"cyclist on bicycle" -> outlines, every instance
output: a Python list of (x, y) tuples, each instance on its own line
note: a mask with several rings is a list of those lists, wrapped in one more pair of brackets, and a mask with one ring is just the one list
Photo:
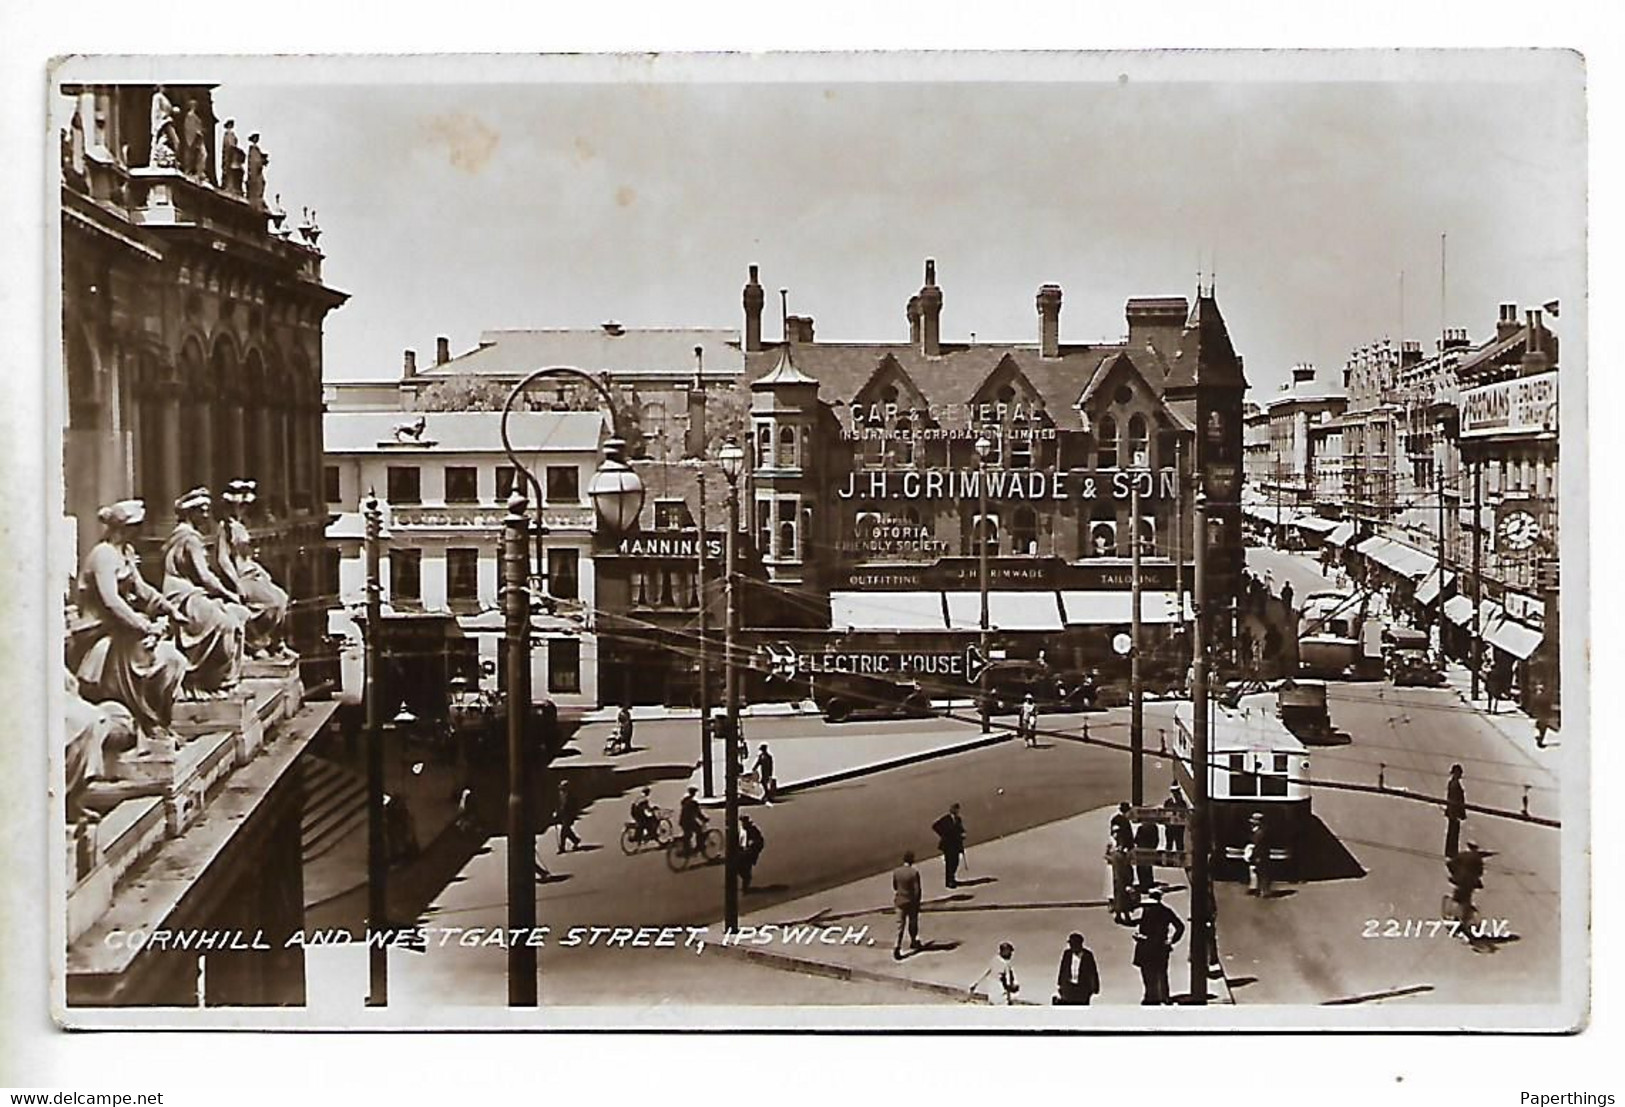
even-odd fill
[(651, 788), (644, 786), (640, 795), (631, 806), (631, 816), (636, 829), (636, 836), (639, 841), (648, 841), (656, 839), (659, 816), (651, 800)]
[(679, 822), (685, 852), (692, 854), (699, 850), (701, 836), (708, 820), (698, 801), (698, 789), (690, 786), (681, 802), (679, 814)]
[(1474, 892), (1483, 887), (1483, 879), (1485, 855), (1476, 842), (1468, 841), (1465, 847), (1447, 862), (1449, 880), (1454, 890), (1452, 898), (1457, 906), (1460, 921), (1463, 926), (1471, 926), (1475, 913), (1473, 898)]

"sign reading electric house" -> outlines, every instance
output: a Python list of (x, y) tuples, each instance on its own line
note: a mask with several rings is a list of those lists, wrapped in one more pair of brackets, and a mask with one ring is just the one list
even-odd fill
[(1147, 471), (1058, 471), (1051, 469), (972, 469), (861, 470), (852, 472), (838, 494), (841, 499), (977, 500), (984, 492), (990, 500), (1064, 501), (1070, 499), (1093, 500), (1102, 499), (1129, 500), (1137, 482), (1142, 498), (1173, 498), (1178, 490), (1175, 470)]

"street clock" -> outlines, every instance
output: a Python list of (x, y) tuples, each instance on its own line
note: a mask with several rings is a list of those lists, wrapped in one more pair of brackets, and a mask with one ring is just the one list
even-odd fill
[(1501, 542), (1505, 548), (1511, 551), (1523, 551), (1529, 549), (1540, 535), (1540, 527), (1533, 515), (1523, 510), (1515, 510), (1505, 513), (1501, 518), (1498, 529)]

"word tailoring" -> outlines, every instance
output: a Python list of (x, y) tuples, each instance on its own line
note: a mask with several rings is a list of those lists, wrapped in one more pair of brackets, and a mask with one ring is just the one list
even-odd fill
[(1174, 470), (1061, 471), (1041, 469), (977, 469), (925, 469), (856, 471), (848, 475), (846, 483), (836, 491), (841, 499), (974, 500), (985, 494), (989, 499), (1063, 501), (1069, 499), (1094, 500), (1099, 499), (1128, 500), (1137, 484), (1142, 498), (1172, 498), (1177, 494), (1178, 480)]

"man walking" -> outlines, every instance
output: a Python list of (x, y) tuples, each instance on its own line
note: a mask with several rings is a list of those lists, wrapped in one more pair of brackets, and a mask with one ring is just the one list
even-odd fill
[(978, 987), (991, 976), (996, 979), (998, 988), (989, 990), (989, 1001), (995, 1004), (1014, 1005), (1016, 995), (1019, 991), (1019, 984), (1013, 966), (1014, 947), (1012, 943), (1004, 942), (999, 945), (997, 955), (969, 989), (970, 994), (974, 995)]
[(1037, 748), (1038, 709), (1032, 695), (1028, 693), (1024, 697), (1018, 713), (1018, 726), (1026, 748)]
[(1184, 934), (1185, 924), (1163, 904), (1161, 890), (1154, 889), (1147, 893), (1147, 901), (1142, 909), (1135, 937), (1133, 964), (1140, 968), (1144, 989), (1142, 1005), (1165, 1005), (1172, 1003), (1168, 978), (1168, 964), (1171, 951)]
[(708, 820), (698, 801), (698, 789), (691, 786), (680, 803), (679, 814), (679, 827), (682, 833), (685, 853), (691, 855), (700, 849), (701, 836)]
[(915, 867), (915, 855), (911, 850), (903, 854), (902, 863), (892, 874), (894, 893), (894, 904), (897, 914), (897, 932), (894, 944), (894, 960), (902, 960), (902, 945), (905, 929), (909, 934), (911, 950), (919, 950), (922, 945), (919, 936), (919, 916), (923, 899), (923, 889), (921, 875)]
[(763, 789), (764, 802), (771, 802), (774, 795), (775, 785), (773, 773), (774, 765), (774, 759), (766, 743), (761, 743), (753, 768)]
[(1090, 1005), (1092, 996), (1100, 991), (1097, 965), (1093, 953), (1086, 948), (1083, 934), (1076, 932), (1069, 935), (1067, 950), (1063, 951), (1058, 972), (1056, 1005)]
[(1126, 802), (1120, 802), (1117, 812), (1110, 821), (1110, 834), (1113, 841), (1121, 848), (1127, 850), (1133, 848), (1134, 842), (1133, 826), (1128, 814), (1131, 806)]
[(566, 851), (567, 842), (579, 850), (582, 843), (572, 826), (578, 816), (574, 799), (570, 792), (568, 780), (560, 780), (557, 793), (556, 818), (558, 829), (558, 839), (557, 852), (561, 854)]
[(1459, 849), (1461, 823), (1467, 818), (1466, 802), (1462, 781), (1463, 767), (1458, 763), (1451, 766), (1445, 809), (1447, 828), (1444, 850), (1445, 857), (1447, 861), (1455, 856)]
[(958, 868), (964, 853), (966, 832), (960, 813), (960, 805), (956, 802), (951, 805), (948, 812), (942, 816), (931, 827), (938, 837), (939, 848), (944, 858), (946, 887), (956, 889)]
[(1250, 836), (1248, 845), (1244, 849), (1244, 859), (1248, 865), (1249, 877), (1248, 894), (1264, 898), (1268, 897), (1268, 880), (1269, 844), (1264, 815), (1260, 812), (1255, 812), (1250, 817), (1249, 832)]
[[(1189, 805), (1182, 793), (1177, 780), (1170, 782), (1169, 795), (1162, 804), (1165, 809), (1176, 812), (1188, 812)], [(1174, 852), (1184, 852), (1184, 826), (1171, 823), (1166, 826), (1167, 849)]]
[(749, 815), (740, 815), (740, 882), (743, 891), (750, 892), (753, 871), (765, 847), (765, 838), (760, 829)]

